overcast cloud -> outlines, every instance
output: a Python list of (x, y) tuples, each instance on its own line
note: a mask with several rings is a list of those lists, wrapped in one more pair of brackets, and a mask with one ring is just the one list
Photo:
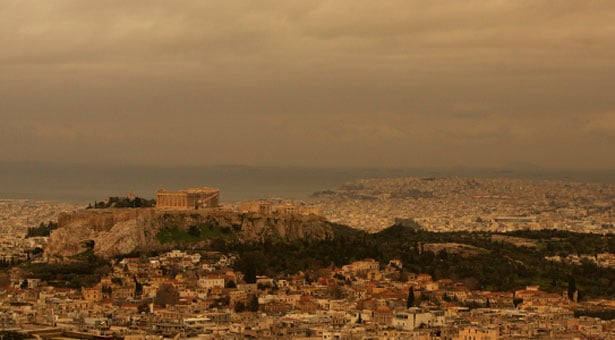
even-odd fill
[(432, 166), (453, 165), (497, 166), (520, 162), (557, 167), (615, 168), (615, 1), (496, 1), (361, 1), (357, 0), (255, 1), (42, 1), (0, 0), (0, 159), (91, 163), (192, 164)]

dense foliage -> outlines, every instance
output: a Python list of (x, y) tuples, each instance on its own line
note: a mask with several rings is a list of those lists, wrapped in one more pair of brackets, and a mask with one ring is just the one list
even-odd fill
[(107, 200), (88, 205), (87, 209), (95, 209), (118, 208), (141, 208), (154, 207), (156, 202), (155, 199), (147, 199), (139, 197), (136, 197), (132, 199), (127, 197), (115, 197), (109, 197)]
[(180, 295), (178, 290), (173, 286), (169, 284), (162, 284), (158, 290), (157, 289), (156, 295), (154, 299), (154, 303), (158, 306), (165, 307), (168, 305), (174, 305), (178, 303)]
[(200, 224), (191, 225), (185, 230), (173, 225), (167, 225), (158, 232), (156, 236), (158, 240), (161, 244), (171, 243), (178, 244), (183, 244), (207, 240), (229, 241), (235, 239), (235, 235), (230, 228), (217, 226), (210, 223), (198, 223)]
[[(615, 253), (615, 235), (584, 234), (553, 230), (531, 231), (520, 231), (501, 235), (529, 241), (532, 246), (519, 245), (494, 237), (492, 232), (458, 232), (436, 233), (423, 230), (418, 226), (405, 222), (404, 226), (396, 225), (374, 234), (370, 234), (340, 225), (332, 225), (335, 234), (335, 238), (317, 241), (299, 240), (288, 242), (276, 242), (269, 239), (256, 243), (244, 243), (239, 241), (233, 229), (207, 224), (197, 224), (184, 230), (170, 224), (157, 235), (161, 243), (170, 242), (181, 249), (183, 245), (195, 250), (200, 247), (206, 250), (237, 253), (239, 257), (234, 268), (244, 273), (246, 282), (255, 282), (257, 275), (278, 276), (302, 271), (315, 280), (318, 268), (334, 266), (339, 267), (357, 260), (372, 258), (384, 264), (395, 258), (402, 260), (404, 272), (423, 273), (431, 274), (436, 279), (449, 278), (464, 282), (468, 288), (498, 291), (509, 291), (521, 289), (527, 285), (540, 285), (541, 289), (562, 294), (574, 287), (579, 290), (579, 297), (615, 297), (615, 270), (597, 266), (593, 261), (584, 260), (579, 266), (545, 260), (546, 256), (577, 254), (593, 255), (604, 252)], [(32, 264), (25, 267), (32, 275), (57, 285), (70, 287), (91, 286), (109, 269), (108, 265), (88, 252), (74, 258), (72, 263), (58, 264)], [(442, 250), (433, 253), (428, 245), (434, 243), (458, 243), (477, 247), (478, 251), (464, 253)]]
[[(335, 226), (337, 238), (315, 242), (299, 241), (287, 243), (241, 244), (228, 244), (221, 250), (238, 252), (241, 256), (235, 267), (251, 277), (257, 274), (272, 275), (312, 270), (332, 265), (339, 266), (365, 258), (373, 258), (384, 264), (395, 257), (402, 260), (404, 271), (431, 274), (435, 279), (450, 278), (464, 282), (469, 288), (499, 291), (510, 291), (537, 284), (544, 290), (560, 293), (566, 291), (570, 282), (574, 282), (581, 296), (615, 296), (615, 270), (596, 266), (593, 262), (585, 261), (580, 266), (548, 261), (545, 257), (559, 254), (564, 249), (573, 254), (595, 254), (601, 252), (615, 252), (614, 236), (608, 236), (556, 231), (544, 231), (533, 235), (537, 247), (518, 246), (500, 241), (492, 241), (491, 233), (481, 232), (462, 232), (434, 233), (415, 228), (396, 225), (375, 234), (369, 234), (341, 226)], [(443, 250), (436, 253), (424, 250), (424, 243), (456, 242), (471, 245), (486, 250), (469, 255), (457, 254)], [(522, 233), (515, 233), (520, 238)], [(558, 238), (552, 237), (554, 232)]]
[(37, 227), (32, 227), (27, 229), (26, 238), (33, 237), (50, 236), (51, 231), (57, 229), (58, 225), (56, 222), (50, 221), (46, 224), (42, 222), (41, 222), (39, 226)]
[(85, 287), (91, 287), (97, 284), (102, 276), (112, 271), (108, 262), (93, 255), (90, 249), (82, 254), (76, 255), (71, 262), (61, 263), (34, 263), (22, 265), (22, 269), (29, 273), (29, 277), (34, 278), (38, 278), (47, 282), (51, 285), (58, 287), (78, 288)]
[(578, 309), (580, 310), (574, 310), (574, 316), (577, 317), (586, 316), (599, 318), (603, 320), (615, 320), (615, 309), (611, 309), (589, 310), (582, 310)]
[(0, 339), (3, 340), (19, 340), (30, 339), (34, 339), (34, 337), (27, 335), (23, 333), (11, 330), (5, 330), (3, 329), (0, 333)]

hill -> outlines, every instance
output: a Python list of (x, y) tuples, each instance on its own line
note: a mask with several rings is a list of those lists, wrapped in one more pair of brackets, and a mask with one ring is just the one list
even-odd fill
[[(373, 258), (384, 264), (395, 258), (402, 260), (404, 272), (429, 273), (436, 279), (451, 278), (465, 283), (469, 288), (496, 291), (509, 291), (521, 289), (528, 285), (540, 285), (543, 290), (559, 293), (563, 292), (572, 277), (583, 296), (603, 297), (615, 297), (615, 269), (599, 267), (592, 263), (584, 263), (580, 266), (548, 261), (544, 256), (550, 256), (564, 250), (571, 253), (593, 254), (603, 252), (615, 252), (615, 236), (608, 236), (556, 231), (526, 232), (527, 236), (518, 232), (511, 235), (516, 237), (525, 236), (532, 239), (537, 246), (533, 247), (518, 246), (502, 241), (493, 241), (491, 233), (452, 232), (448, 233), (434, 233), (406, 226), (395, 225), (375, 234), (371, 234), (341, 226), (333, 227), (337, 232), (334, 238), (314, 241), (298, 240), (288, 242), (257, 244), (252, 243), (234, 244), (223, 250), (238, 253), (241, 259), (235, 268), (244, 272), (254, 270), (259, 274), (275, 276), (280, 274), (314, 270), (332, 265), (340, 266), (366, 258)], [(446, 247), (437, 252), (431, 251), (432, 244), (455, 244), (456, 248), (472, 249), (476, 251), (449, 252)], [(552, 233), (557, 233), (557, 238), (552, 238)]]
[[(429, 273), (436, 279), (449, 278), (464, 282), (468, 288), (497, 291), (510, 291), (523, 288), (527, 285), (539, 285), (546, 291), (562, 293), (570, 280), (574, 278), (582, 296), (614, 298), (615, 294), (615, 269), (602, 267), (587, 261), (577, 265), (549, 261), (544, 257), (565, 254), (596, 254), (606, 252), (615, 253), (615, 236), (576, 233), (550, 230), (534, 231), (521, 231), (505, 234), (496, 234), (485, 232), (458, 232), (436, 233), (423, 230), (416, 224), (405, 221), (403, 225), (394, 225), (374, 234), (331, 223), (316, 216), (267, 216), (216, 211), (195, 213), (187, 212), (162, 212), (151, 209), (115, 209), (83, 212), (62, 216), (58, 228), (52, 232), (46, 255), (63, 258), (90, 251), (100, 257), (109, 257), (128, 254), (151, 254), (165, 249), (204, 250), (216, 250), (240, 255), (234, 269), (247, 273), (276, 277), (285, 273), (316, 273), (318, 269), (334, 265), (339, 267), (356, 260), (372, 258), (384, 264), (393, 259), (401, 259), (404, 272)], [(509, 242), (510, 237), (516, 241), (523, 240), (528, 242)]]
[(204, 249), (215, 245), (219, 247), (232, 242), (263, 242), (267, 240), (281, 241), (306, 240), (318, 240), (331, 238), (335, 235), (331, 224), (321, 217), (310, 215), (284, 215), (266, 216), (250, 213), (242, 213), (218, 210), (166, 211), (144, 208), (146, 209), (89, 209), (61, 215), (58, 222), (58, 228), (52, 232), (44, 254), (51, 258), (67, 258), (91, 249), (94, 255), (105, 258), (136, 252), (145, 253), (175, 248)]

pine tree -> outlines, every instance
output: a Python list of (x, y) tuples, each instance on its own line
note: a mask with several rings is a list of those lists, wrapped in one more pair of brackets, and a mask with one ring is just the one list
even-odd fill
[(570, 301), (571, 299), (571, 302), (574, 298), (574, 294), (577, 289), (576, 288), (576, 282), (574, 278), (574, 277), (571, 276), (569, 279), (568, 284), (568, 290), (567, 294)]
[(247, 309), (252, 312), (257, 312), (259, 308), (258, 297), (255, 295), (251, 295), (249, 298), (247, 306)]
[(407, 302), (407, 308), (414, 306), (415, 298), (414, 290), (413, 286), (410, 286)]

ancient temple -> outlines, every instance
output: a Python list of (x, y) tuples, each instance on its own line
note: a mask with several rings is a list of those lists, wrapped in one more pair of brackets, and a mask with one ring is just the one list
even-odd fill
[(156, 208), (165, 209), (198, 209), (216, 207), (219, 205), (219, 200), (220, 190), (218, 189), (206, 187), (201, 187), (197, 188), (193, 188), (176, 191), (169, 191), (162, 189), (158, 190), (156, 194)]

